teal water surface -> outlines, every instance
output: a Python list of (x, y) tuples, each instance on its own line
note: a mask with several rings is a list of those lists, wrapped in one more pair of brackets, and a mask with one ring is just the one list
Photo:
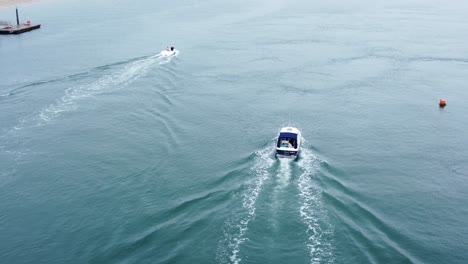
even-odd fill
[[(462, 1), (396, 1), (389, 3), (362, 0), (321, 2), (300, 0), (286, 1), (102, 1), (52, 0), (19, 7), (22, 16), (43, 24), (41, 29), (23, 35), (0, 36), (0, 263), (449, 263), (468, 263), (468, 122), (468, 16), (468, 5)], [(299, 158), (294, 161), (274, 157), (274, 138), (285, 123), (300, 127), (305, 141)], [(0, 9), (0, 20), (14, 21), (14, 8)], [(181, 53), (169, 58), (158, 55), (167, 46), (175, 46)], [(439, 109), (438, 100), (447, 99), (447, 108)]]

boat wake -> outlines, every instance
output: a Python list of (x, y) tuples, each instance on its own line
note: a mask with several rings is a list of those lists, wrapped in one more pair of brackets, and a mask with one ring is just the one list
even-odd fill
[(159, 54), (133, 61), (122, 69), (116, 72), (102, 76), (97, 81), (76, 87), (72, 87), (65, 90), (65, 95), (63, 96), (55, 102), (43, 108), (38, 115), (43, 122), (49, 122), (60, 116), (65, 112), (72, 111), (78, 107), (78, 101), (82, 99), (98, 95), (117, 87), (124, 87), (144, 75), (152, 65), (158, 62), (171, 62)]
[[(63, 114), (75, 110), (79, 105), (80, 100), (88, 98), (126, 86), (143, 76), (157, 63), (168, 63), (175, 57), (166, 58), (156, 53), (155, 55), (137, 58), (127, 61), (120, 62), (109, 65), (102, 66), (92, 69), (87, 72), (59, 78), (53, 80), (38, 82), (19, 87), (1, 96), (6, 97), (14, 95), (29, 87), (54, 82), (62, 82), (66, 83), (75, 82), (82, 82), (83, 84), (72, 86), (65, 90), (64, 94), (61, 98), (37, 111), (32, 112), (20, 118), (12, 128), (3, 130), (0, 135), (0, 159), (12, 161), (9, 164), (10, 169), (5, 168), (4, 164), (0, 164), (3, 169), (2, 178), (13, 173), (17, 164), (29, 151), (26, 146), (28, 142), (33, 139), (29, 137), (23, 137), (21, 132), (28, 128), (33, 128), (42, 126), (50, 123)], [(88, 81), (96, 75), (99, 76), (97, 80), (90, 82)]]
[(231, 217), (226, 223), (223, 231), (224, 237), (219, 243), (217, 257), (218, 263), (233, 263), (237, 264), (241, 261), (240, 254), (240, 248), (246, 239), (246, 235), (250, 221), (255, 218), (256, 206), (257, 199), (262, 190), (262, 188), (270, 176), (268, 171), (273, 165), (275, 161), (273, 157), (273, 152), (271, 146), (268, 147), (255, 153), (254, 164), (251, 170), (252, 177), (245, 185), (245, 190), (242, 194), (242, 208)]
[(291, 166), (294, 161), (291, 159), (287, 159), (282, 158), (278, 159), (279, 163), (278, 172), (278, 180), (279, 184), (278, 187), (282, 189), (287, 187), (288, 186), (291, 179), (292, 170)]
[[(273, 188), (273, 203), (277, 203), (277, 196), (281, 195), (290, 187), (293, 182), (297, 186), (299, 201), (299, 215), (301, 222), (306, 226), (305, 231), (307, 239), (305, 243), (307, 247), (311, 264), (326, 263), (334, 263), (333, 246), (333, 228), (328, 219), (327, 212), (323, 206), (322, 197), (322, 192), (320, 188), (313, 178), (318, 170), (321, 162), (309, 149), (303, 147), (298, 162), (290, 159), (275, 159), (272, 147), (268, 147), (255, 153), (254, 164), (251, 169), (252, 177), (244, 184), (244, 188), (241, 192), (242, 202), (242, 207), (232, 214), (232, 215), (226, 222), (223, 229), (223, 238), (219, 241), (217, 254), (216, 258), (219, 263), (233, 263), (237, 264), (241, 262), (241, 247), (247, 239), (247, 232), (249, 228), (249, 224), (256, 216), (257, 200), (265, 184), (271, 177), (273, 165), (278, 161), (278, 166), (273, 174), (277, 174), (275, 178), (276, 183)], [(293, 180), (293, 167), (297, 167), (301, 173), (297, 179)], [(272, 215), (269, 219), (274, 221), (275, 215)], [(271, 213), (275, 214), (275, 210)]]
[(321, 190), (313, 180), (312, 178), (317, 169), (320, 164), (320, 160), (309, 150), (304, 148), (301, 153), (301, 156), (298, 162), (298, 165), (301, 169), (303, 171), (298, 180), (298, 188), (301, 201), (300, 212), (300, 216), (303, 223), (307, 226), (307, 230), (306, 230), (308, 237), (306, 244), (309, 250), (310, 260), (311, 264), (322, 263), (333, 263), (333, 249), (332, 245), (333, 231), (331, 224), (329, 223), (326, 211), (323, 207), (322, 203)]
[(181, 51), (175, 50), (173, 54), (168, 56), (169, 55), (164, 55), (164, 51), (159, 54), (162, 59), (163, 60), (159, 62), (159, 65), (163, 65), (168, 63), (170, 62), (181, 53), (179, 52)]

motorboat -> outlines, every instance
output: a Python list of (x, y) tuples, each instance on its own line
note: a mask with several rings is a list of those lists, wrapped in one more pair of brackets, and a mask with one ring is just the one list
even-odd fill
[(161, 56), (168, 57), (176, 55), (178, 51), (173, 47), (169, 47), (171, 48), (167, 48), (160, 52), (160, 54)]
[(279, 157), (295, 158), (298, 156), (301, 144), (301, 132), (296, 127), (281, 127), (278, 137), (276, 145), (276, 156)]

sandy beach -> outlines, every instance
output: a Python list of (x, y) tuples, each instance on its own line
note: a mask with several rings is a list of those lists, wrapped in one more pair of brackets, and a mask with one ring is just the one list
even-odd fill
[(34, 3), (39, 1), (37, 0), (0, 0), (0, 8), (14, 7), (15, 5), (28, 4)]

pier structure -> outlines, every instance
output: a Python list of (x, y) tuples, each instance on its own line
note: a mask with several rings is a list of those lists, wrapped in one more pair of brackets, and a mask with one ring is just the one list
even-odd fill
[(12, 25), (9, 23), (0, 21), (0, 34), (19, 34), (37, 29), (38, 29), (42, 26), (39, 24), (31, 24), (29, 20), (25, 23), (21, 24), (19, 19), (18, 8), (16, 8), (16, 20), (17, 24), (16, 25)]

